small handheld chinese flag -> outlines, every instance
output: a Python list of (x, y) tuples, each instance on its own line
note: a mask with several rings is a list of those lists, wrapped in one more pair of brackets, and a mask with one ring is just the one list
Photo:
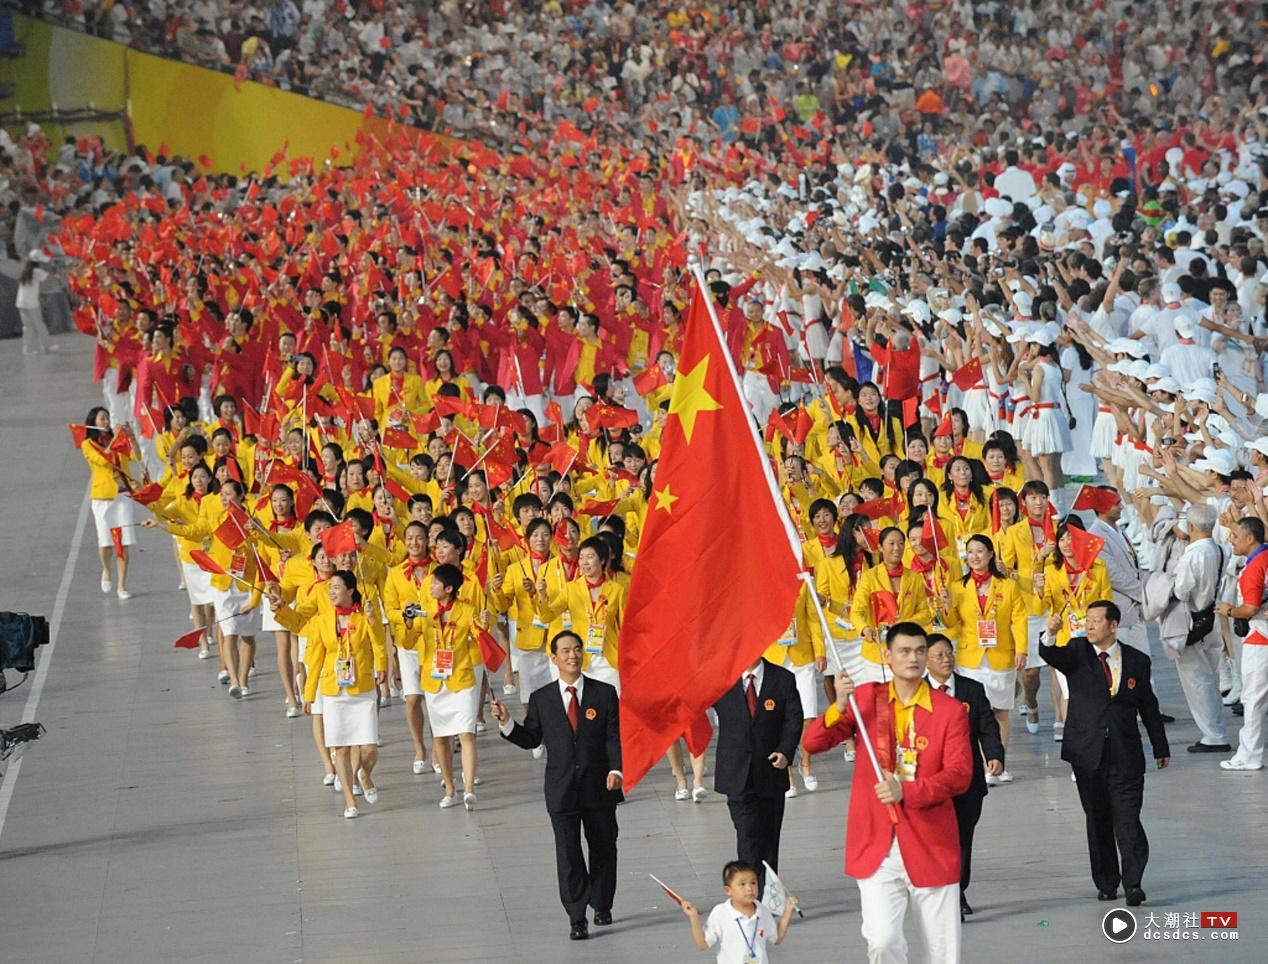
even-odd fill
[(190, 550), (190, 558), (196, 565), (204, 571), (214, 575), (225, 575), (226, 571), (207, 553), (200, 549)]
[(974, 359), (950, 375), (950, 380), (963, 391), (969, 391), (983, 379), (983, 372), (981, 360)]
[(1120, 497), (1115, 490), (1092, 485), (1083, 484), (1071, 507), (1073, 511), (1091, 511), (1098, 514), (1110, 511), (1119, 503)]
[(349, 518), (322, 532), (321, 537), (323, 548), (328, 557), (332, 559), (337, 556), (356, 551), (357, 545), (355, 534), (353, 528), (353, 522)]
[(194, 649), (199, 648), (201, 638), (204, 632), (203, 628), (197, 628), (175, 639), (174, 648), (185, 649)]
[(897, 598), (892, 591), (885, 590), (873, 593), (870, 599), (873, 621), (877, 626), (893, 624), (897, 619), (899, 610)]
[(502, 666), (506, 657), (506, 653), (487, 630), (477, 625), (473, 627), (477, 640), (483, 662), (489, 672), (496, 673)]
[(164, 489), (160, 483), (154, 482), (141, 487), (130, 494), (132, 499), (143, 505), (148, 506), (154, 503), (162, 496)]
[(1086, 572), (1094, 563), (1105, 543), (1102, 538), (1089, 534), (1073, 525), (1069, 525), (1067, 531), (1070, 537), (1072, 552), (1069, 561), (1070, 567), (1079, 572)]

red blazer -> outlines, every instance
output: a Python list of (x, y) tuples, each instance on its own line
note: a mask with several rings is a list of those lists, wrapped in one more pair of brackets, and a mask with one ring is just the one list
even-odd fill
[[(884, 805), (875, 796), (876, 776), (861, 745), (856, 757), (847, 824), (845, 874), (860, 880), (876, 872), (890, 848), (895, 831), (906, 870), (914, 887), (954, 885), (960, 881), (960, 857), (957, 821), (952, 798), (969, 788), (973, 772), (966, 703), (931, 690), (932, 714), (919, 707), (914, 710), (917, 741), (927, 739), (928, 743), (919, 749), (916, 779), (903, 783), (903, 800), (896, 806), (898, 822), (895, 828)], [(892, 709), (888, 699), (888, 683), (861, 684), (854, 692), (865, 725), (875, 745), (883, 768), (891, 772), (895, 769)], [(807, 753), (823, 753), (855, 734), (856, 721), (849, 707), (833, 727), (825, 727), (823, 715), (815, 720), (804, 735), (803, 746)]]

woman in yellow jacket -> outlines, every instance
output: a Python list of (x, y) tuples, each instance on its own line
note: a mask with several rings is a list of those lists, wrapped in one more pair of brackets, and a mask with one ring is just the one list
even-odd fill
[[(90, 495), (102, 568), (101, 591), (108, 594), (114, 587), (120, 600), (132, 598), (126, 587), (128, 568), (128, 547), (135, 543), (132, 501), (128, 496), (131, 486), (130, 474), (131, 454), (138, 450), (129, 427), (121, 430), (131, 443), (128, 452), (111, 451), (112, 435), (109, 413), (106, 408), (98, 406), (91, 409), (85, 419), (86, 435), (79, 448), (90, 469), (91, 477)], [(116, 558), (117, 582), (112, 583), (111, 558)]]
[(419, 375), (408, 372), (408, 355), (402, 347), (393, 347), (389, 352), (387, 361), (388, 373), (377, 378), (372, 385), (372, 395), (375, 401), (376, 419), (381, 427), (390, 423), (407, 424), (409, 412), (422, 412), (425, 402), (423, 381)]
[(538, 584), (536, 595), (539, 619), (548, 623), (566, 611), (570, 618), (569, 628), (580, 636), (584, 646), (583, 670), (590, 675), (619, 689), (617, 644), (624, 615), (625, 589), (619, 581), (609, 578), (607, 573), (610, 556), (608, 544), (602, 538), (592, 537), (582, 542), (578, 554), (579, 575), (566, 584), (562, 592), (548, 598), (544, 573)]
[[(853, 513), (845, 518), (834, 550), (822, 558), (815, 568), (816, 591), (824, 607), (838, 663), (852, 680), (864, 671), (860, 628), (851, 621), (850, 608), (858, 578), (874, 564), (862, 531), (868, 527), (868, 519)], [(835, 676), (825, 671), (824, 688), (829, 701), (835, 701)]]
[(432, 570), (429, 591), (431, 598), (424, 613), (402, 615), (406, 631), (417, 633), (421, 680), (432, 728), (434, 758), (441, 766), (444, 794), (439, 804), (442, 809), (455, 806), (458, 802), (454, 785), (452, 737), (459, 737), (464, 786), (462, 802), (468, 811), (474, 809), (477, 801), (474, 789), (477, 777), (476, 716), (480, 700), (483, 663), (476, 636), (478, 612), (460, 594), (464, 579), (461, 569), (451, 564), (442, 564)]
[(424, 733), (423, 692), (421, 684), (418, 644), (420, 622), (415, 622), (412, 629), (406, 629), (405, 611), (425, 611), (430, 605), (430, 559), (428, 553), (427, 527), (418, 522), (411, 522), (405, 528), (402, 541), (406, 554), (405, 559), (388, 570), (383, 592), (383, 602), (399, 667), (402, 694), (406, 704), (406, 718), (414, 748), (413, 774), (422, 775), (429, 768)]
[[(203, 548), (201, 541), (174, 537), (184, 584), (189, 599), (192, 619), (196, 627), (204, 630), (199, 642), (199, 659), (211, 659), (210, 643), (214, 637), (214, 608), (215, 596), (210, 580), (210, 575), (191, 560), (190, 551)], [(220, 513), (221, 507), (211, 470), (200, 460), (187, 473), (187, 482), (182, 492), (176, 498), (153, 505), (151, 509), (155, 516), (161, 519), (189, 525), (196, 525), (201, 517)]]
[(325, 745), (334, 751), (336, 768), (345, 801), (345, 819), (358, 816), (353, 788), (358, 777), (367, 803), (377, 803), (378, 791), (371, 777), (378, 755), (378, 719), (375, 688), (386, 679), (387, 663), (382, 624), (376, 616), (363, 613), (355, 575), (348, 570), (335, 571), (327, 585), (333, 612), (320, 615), (310, 622), (306, 660), (308, 671), (304, 695), (305, 711), (311, 713), (314, 700), (321, 691)]
[[(1057, 527), (1055, 547), (1035, 585), (1040, 611), (1047, 616), (1058, 615), (1061, 619), (1061, 626), (1055, 646), (1066, 646), (1072, 637), (1083, 634), (1089, 604), (1095, 601), (1112, 598), (1107, 569), (1103, 561), (1097, 558), (1084, 570), (1076, 569), (1072, 557), (1072, 545), (1068, 521)], [(1052, 673), (1055, 711), (1054, 742), (1062, 742), (1069, 691), (1065, 676), (1054, 669)]]
[[(535, 599), (539, 582), (543, 580), (545, 571), (551, 560), (550, 551), (552, 533), (551, 524), (541, 517), (530, 520), (525, 530), (529, 553), (517, 557), (503, 573), (495, 575), (491, 581), (491, 595), (495, 608), (507, 614), (514, 667), (518, 677), (518, 687), (521, 703), (526, 706), (533, 691), (551, 682), (550, 661), (547, 652), (549, 622), (538, 615)], [(551, 593), (551, 587), (547, 583), (546, 592)], [(535, 757), (540, 758), (541, 754), (534, 750)]]
[[(999, 725), (1005, 748), (1008, 744), (1009, 722), (1018, 670), (1025, 667), (1027, 655), (1027, 605), (1025, 597), (1015, 581), (1005, 576), (997, 561), (994, 546), (988, 536), (977, 534), (969, 537), (966, 552), (967, 570), (962, 578), (941, 589), (940, 598), (949, 636), (955, 640), (956, 670), (983, 685)], [(1005, 772), (991, 778), (990, 782), (1008, 783), (1013, 779)]]
[[(906, 540), (901, 529), (891, 526), (882, 531), (880, 539), (881, 561), (861, 574), (854, 592), (850, 613), (851, 622), (861, 629), (863, 666), (861, 677), (852, 677), (855, 682), (883, 682), (887, 679), (881, 647), (885, 630), (896, 622), (913, 621), (927, 628), (932, 622), (933, 612), (922, 575), (904, 567), (902, 563)], [(885, 593), (896, 603), (896, 614), (882, 623), (877, 618)]]
[(989, 494), (974, 478), (971, 463), (964, 456), (954, 456), (948, 464), (938, 511), (938, 516), (948, 537), (956, 546), (958, 555), (963, 563), (968, 536), (977, 533), (989, 534), (991, 530)]
[[(779, 639), (767, 648), (763, 655), (766, 660), (793, 673), (803, 709), (803, 732), (818, 716), (815, 676), (827, 668), (826, 654), (822, 632), (807, 586), (803, 583), (789, 625)], [(803, 747), (799, 769), (806, 789), (812, 792), (818, 789), (818, 781), (812, 770), (810, 754)], [(785, 796), (796, 797), (797, 790), (790, 765), (789, 770), (789, 789)]]
[(900, 458), (905, 455), (905, 437), (901, 422), (898, 418), (886, 415), (879, 388), (873, 382), (865, 382), (858, 389), (858, 407), (846, 420), (862, 447), (861, 458), (866, 462), (880, 466), (883, 455), (892, 454)]
[[(301, 525), (295, 514), (294, 491), (287, 485), (278, 484), (271, 487), (269, 501), (260, 517), (260, 523), (269, 533), (261, 536), (260, 557), (279, 580), (284, 579), (292, 553), (286, 548), (274, 541), (276, 533), (294, 530)], [(296, 681), (300, 659), (298, 637), (276, 620), (270, 607), (263, 607), (261, 631), (274, 633), (277, 667), (286, 701), (286, 718), (296, 718), (302, 715)]]
[[(222, 571), (211, 576), (211, 584), (215, 595), (214, 612), (221, 639), (221, 667), (228, 674), (229, 694), (234, 700), (249, 697), (248, 674), (254, 662), (255, 639), (260, 623), (261, 575), (258, 563), (258, 548), (254, 545), (251, 528), (247, 527), (247, 538), (233, 549), (217, 535), (229, 520), (231, 511), (245, 513), (243, 506), (244, 488), (240, 482), (229, 479), (221, 484), (219, 495), (222, 507), (215, 515), (201, 514), (192, 524), (164, 523), (168, 532), (191, 541), (201, 541), (212, 560)], [(149, 519), (142, 524), (148, 528), (158, 526), (158, 519)]]

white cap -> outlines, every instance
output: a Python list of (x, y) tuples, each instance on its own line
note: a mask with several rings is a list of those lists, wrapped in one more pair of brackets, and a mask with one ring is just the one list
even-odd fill
[(1034, 343), (1046, 347), (1052, 345), (1055, 340), (1054, 334), (1047, 325), (1043, 325), (1029, 334), (1025, 340), (1030, 343)]
[(944, 172), (938, 172), (934, 174), (933, 180), (934, 186), (944, 186), (948, 184), (949, 180), (948, 175)]
[(1194, 462), (1192, 468), (1197, 471), (1212, 471), (1221, 476), (1231, 475), (1238, 467), (1236, 459), (1232, 453), (1223, 449), (1215, 449), (1206, 453), (1204, 457)]
[(1108, 199), (1100, 198), (1093, 203), (1093, 215), (1098, 219), (1102, 219), (1111, 217), (1113, 213), (1113, 205)]
[(1012, 207), (1007, 201), (997, 197), (986, 200), (984, 207), (985, 213), (992, 218), (1001, 218), (1009, 216), (1012, 212)]
[(1174, 378), (1169, 376), (1165, 376), (1158, 379), (1149, 385), (1151, 391), (1160, 391), (1171, 395), (1175, 395), (1179, 393), (1181, 389), (1179, 382)]
[(1125, 338), (1116, 338), (1111, 341), (1108, 346), (1108, 350), (1114, 354), (1126, 354), (1136, 358), (1142, 358), (1146, 353), (1145, 347), (1140, 340)]
[(1246, 444), (1246, 447), (1258, 452), (1268, 457), (1268, 438), (1260, 437)]
[(1031, 317), (1031, 310), (1033, 302), (1033, 297), (1029, 294), (1025, 292), (1019, 292), (1014, 294), (1013, 299), (1016, 309), (1023, 317)]
[(918, 299), (913, 299), (903, 308), (902, 313), (917, 319), (921, 323), (928, 322), (932, 318), (932, 313), (928, 305), (925, 301)]
[(960, 309), (953, 307), (949, 307), (938, 312), (937, 313), (938, 318), (951, 324), (959, 323), (964, 317)]
[(1215, 389), (1199, 383), (1189, 388), (1185, 393), (1185, 398), (1189, 401), (1203, 402), (1209, 405), (1213, 404), (1216, 400), (1217, 394)]
[(1174, 283), (1168, 283), (1161, 286), (1161, 298), (1165, 304), (1180, 303), (1183, 298), (1183, 294), (1179, 285)]
[(1146, 381), (1155, 381), (1171, 376), (1171, 371), (1168, 365), (1158, 363), (1150, 363)]
[(1256, 415), (1261, 418), (1268, 418), (1268, 393), (1264, 393), (1257, 396), (1254, 408)]
[(1028, 339), (1029, 334), (1037, 327), (1029, 322), (1018, 322), (1013, 325), (1012, 331), (1006, 337), (1007, 343), (1016, 344)]
[(1130, 363), (1130, 373), (1132, 377), (1144, 383), (1148, 376), (1149, 364), (1143, 360), (1135, 360)]
[(1175, 315), (1173, 319), (1173, 324), (1176, 334), (1181, 338), (1189, 339), (1193, 338), (1196, 328), (1196, 320), (1193, 315), (1187, 312), (1180, 312)]
[(1108, 370), (1114, 373), (1126, 375), (1131, 375), (1131, 370), (1132, 363), (1126, 360), (1114, 361), (1108, 366)]

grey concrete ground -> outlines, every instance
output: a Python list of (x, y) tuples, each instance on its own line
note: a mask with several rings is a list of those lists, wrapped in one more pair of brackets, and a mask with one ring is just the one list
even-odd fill
[[(69, 588), (45, 678), (0, 697), (0, 725), (16, 723), (29, 710), (49, 731), (0, 782), (0, 957), (2, 961), (300, 960), (499, 961), (682, 961), (711, 959), (694, 950), (685, 921), (646, 877), (652, 871), (706, 907), (722, 897), (718, 874), (734, 843), (723, 799), (675, 804), (667, 766), (652, 774), (621, 809), (620, 878), (613, 928), (599, 930), (588, 944), (569, 944), (555, 885), (552, 841), (541, 798), (541, 764), (488, 733), (479, 739), (483, 778), (478, 811), (438, 810), (438, 780), (409, 774), (410, 749), (400, 706), (385, 710), (380, 803), (348, 823), (334, 794), (323, 788), (306, 721), (285, 719), (270, 643), (262, 645), (251, 699), (235, 704), (215, 681), (215, 665), (170, 645), (189, 625), (166, 540), (153, 532), (143, 536), (127, 604), (100, 593), (90, 517), (78, 556), (66, 566), (81, 517), (87, 473), (63, 426), (97, 403), (88, 340), (64, 335), (62, 355), (23, 359), (18, 342), (0, 342), (0, 607), (52, 614), (65, 570)], [(1107, 906), (1093, 899), (1077, 796), (1047, 726), (1035, 737), (1016, 724), (1009, 767), (1017, 782), (991, 793), (978, 834), (972, 899), (979, 912), (964, 929), (964, 961), (1263, 961), (1268, 883), (1268, 774), (1223, 774), (1214, 756), (1191, 756), (1182, 749), (1196, 738), (1172, 668), (1155, 668), (1164, 707), (1181, 719), (1171, 728), (1174, 768), (1148, 776), (1145, 819), (1154, 851), (1145, 882), (1152, 913), (1239, 912), (1240, 941), (1108, 943), (1100, 929)], [(819, 962), (865, 960), (855, 885), (841, 876), (848, 769), (837, 756), (818, 761), (821, 789), (788, 802), (781, 867), (806, 909), (774, 959)]]

